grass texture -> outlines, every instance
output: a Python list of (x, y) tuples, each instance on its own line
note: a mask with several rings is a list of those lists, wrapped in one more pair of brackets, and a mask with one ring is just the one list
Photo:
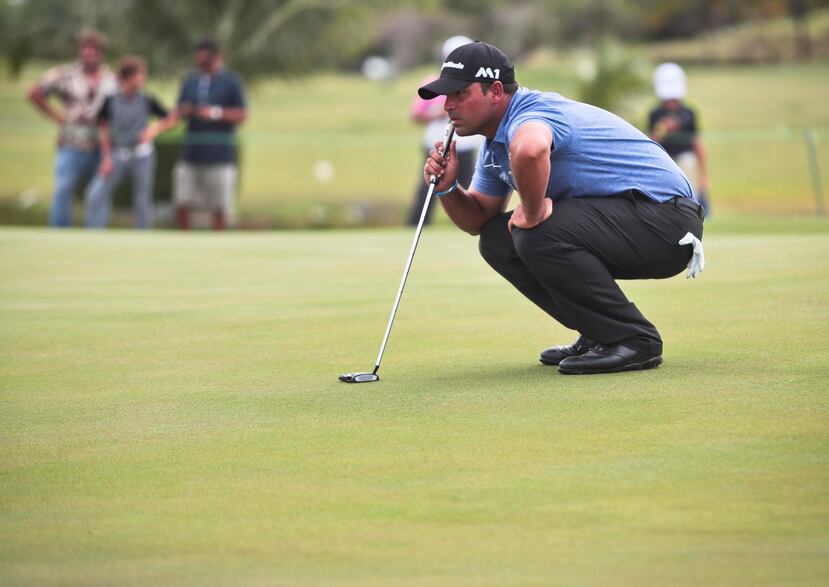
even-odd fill
[(539, 349), (574, 337), (533, 307), (478, 259), (474, 238), (437, 227), (425, 232), (377, 383), (351, 386), (337, 382), (339, 372), (371, 370), (412, 234), (406, 230), (237, 234), (109, 233), (0, 229), (0, 585), (483, 585), (825, 585), (829, 577), (829, 355), (829, 234), (824, 223), (805, 231), (733, 229), (714, 220), (705, 239), (708, 267), (700, 279), (624, 282), (624, 289), (664, 334), (665, 364), (654, 371), (602, 376), (564, 376), (536, 362)]

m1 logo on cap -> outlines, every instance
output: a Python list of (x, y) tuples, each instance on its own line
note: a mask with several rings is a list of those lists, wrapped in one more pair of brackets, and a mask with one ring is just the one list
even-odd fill
[(483, 77), (488, 78), (495, 79), (499, 79), (500, 73), (500, 69), (494, 69), (487, 67), (480, 67), (475, 76), (477, 78)]

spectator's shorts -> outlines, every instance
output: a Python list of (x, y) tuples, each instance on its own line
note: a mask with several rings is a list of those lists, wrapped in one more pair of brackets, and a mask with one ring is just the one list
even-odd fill
[(693, 189), (695, 194), (697, 194), (699, 189), (699, 176), (700, 178), (699, 162), (696, 154), (692, 151), (685, 151), (678, 154), (673, 158), (677, 164), (686, 176)]
[(237, 166), (232, 164), (196, 165), (179, 160), (174, 169), (173, 198), (175, 206), (214, 211), (219, 210), (223, 211), (228, 219), (233, 218), (235, 190), (237, 179)]

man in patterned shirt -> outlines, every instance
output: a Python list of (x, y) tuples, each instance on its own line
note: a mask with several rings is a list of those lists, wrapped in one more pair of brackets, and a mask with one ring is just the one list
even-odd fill
[[(67, 227), (72, 225), (72, 209), (73, 197), (79, 183), (87, 183), (92, 177), (99, 163), (100, 156), (97, 123), (97, 114), (107, 96), (113, 93), (117, 87), (115, 76), (103, 62), (103, 56), (106, 40), (102, 34), (94, 31), (85, 31), (78, 38), (78, 58), (76, 62), (55, 67), (47, 71), (30, 89), (28, 98), (45, 116), (56, 123), (59, 127), (55, 168), (53, 199), (50, 214), (50, 225), (56, 227)], [(63, 108), (55, 108), (49, 100), (55, 96)]]

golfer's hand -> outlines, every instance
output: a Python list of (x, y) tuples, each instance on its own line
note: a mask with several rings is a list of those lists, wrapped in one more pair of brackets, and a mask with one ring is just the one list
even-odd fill
[(531, 229), (548, 219), (552, 213), (553, 207), (552, 199), (544, 197), (544, 207), (542, 215), (534, 218), (528, 218), (523, 203), (519, 204), (514, 210), (512, 215), (508, 223), (508, 228), (511, 233), (514, 226), (523, 229)]
[(693, 250), (692, 255), (687, 267), (688, 269), (686, 276), (686, 278), (695, 278), (697, 274), (703, 271), (705, 266), (704, 250), (701, 241), (691, 233), (687, 232), (685, 236), (677, 243), (681, 245), (691, 245)]
[(443, 141), (435, 142), (435, 148), (431, 151), (424, 168), (424, 179), (427, 184), (431, 181), (432, 174), (440, 179), (436, 185), (436, 191), (444, 191), (448, 189), (453, 185), (457, 178), (458, 168), (456, 153), (456, 142), (452, 141), (447, 158), (442, 157)]

